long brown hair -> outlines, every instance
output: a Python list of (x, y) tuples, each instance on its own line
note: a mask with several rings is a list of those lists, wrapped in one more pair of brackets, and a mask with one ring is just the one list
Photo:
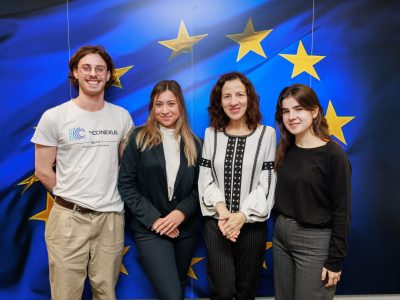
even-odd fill
[(280, 138), (276, 154), (275, 169), (278, 170), (282, 163), (285, 152), (288, 147), (294, 144), (296, 138), (286, 128), (283, 123), (283, 118), (282, 103), (286, 98), (291, 97), (295, 98), (299, 104), (306, 110), (313, 110), (318, 109), (318, 115), (313, 119), (311, 127), (312, 133), (324, 141), (331, 141), (332, 139), (329, 134), (329, 130), (327, 121), (324, 116), (324, 111), (314, 90), (307, 86), (302, 84), (294, 84), (284, 88), (279, 95), (275, 115), (275, 122), (277, 123), (280, 133)]
[(247, 97), (246, 123), (249, 129), (253, 130), (257, 128), (260, 123), (262, 117), (259, 108), (259, 98), (251, 81), (243, 74), (239, 72), (230, 72), (222, 75), (212, 89), (210, 96), (210, 103), (208, 109), (209, 114), (210, 118), (210, 126), (219, 131), (223, 131), (229, 123), (230, 119), (225, 113), (222, 106), (222, 89), (225, 83), (233, 80), (238, 79), (242, 82), (246, 89)]
[(159, 124), (154, 115), (155, 99), (162, 93), (166, 91), (171, 91), (177, 99), (180, 113), (175, 125), (174, 137), (178, 137), (180, 135), (184, 143), (184, 149), (185, 155), (188, 161), (188, 166), (195, 166), (197, 159), (197, 152), (194, 140), (195, 136), (190, 127), (187, 115), (186, 107), (181, 87), (175, 80), (162, 80), (155, 85), (150, 95), (149, 112), (148, 118), (144, 126), (139, 131), (136, 137), (136, 144), (138, 145), (138, 149), (143, 152), (143, 151), (152, 147), (158, 145), (162, 142), (162, 136), (159, 128)]
[(115, 75), (115, 69), (113, 61), (111, 57), (101, 45), (94, 46), (88, 45), (79, 48), (74, 54), (71, 58), (69, 62), (69, 67), (70, 71), (69, 72), (68, 77), (73, 85), (78, 89), (79, 84), (73, 73), (78, 66), (80, 60), (85, 56), (89, 54), (97, 54), (106, 62), (107, 69), (110, 73), (110, 77), (106, 84), (106, 88), (116, 82)]

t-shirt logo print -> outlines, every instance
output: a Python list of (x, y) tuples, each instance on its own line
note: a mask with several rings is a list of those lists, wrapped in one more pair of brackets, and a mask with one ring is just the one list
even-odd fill
[(69, 128), (69, 135), (70, 141), (79, 140), (84, 139), (86, 137), (85, 132), (86, 131), (82, 128), (78, 127), (79, 128)]

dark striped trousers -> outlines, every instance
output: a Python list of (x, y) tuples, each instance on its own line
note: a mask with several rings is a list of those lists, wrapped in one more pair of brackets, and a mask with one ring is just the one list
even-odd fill
[(242, 227), (239, 238), (236, 242), (232, 242), (222, 235), (219, 229), (216, 218), (206, 218), (205, 223), (205, 241), (207, 253), (207, 273), (209, 284), (211, 299), (255, 299), (255, 293), (259, 276), (264, 258), (265, 250), (266, 231), (267, 227), (266, 222), (251, 223), (247, 223)]

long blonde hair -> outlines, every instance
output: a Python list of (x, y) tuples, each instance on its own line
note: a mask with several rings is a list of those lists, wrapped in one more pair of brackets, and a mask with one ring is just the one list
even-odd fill
[(154, 104), (157, 97), (162, 93), (166, 91), (171, 91), (177, 99), (180, 113), (175, 125), (174, 135), (176, 139), (179, 135), (183, 139), (184, 145), (184, 152), (189, 166), (195, 166), (197, 159), (197, 152), (194, 138), (198, 138), (192, 133), (189, 123), (187, 115), (186, 107), (181, 87), (175, 80), (162, 80), (155, 85), (150, 95), (149, 112), (148, 118), (144, 126), (139, 131), (136, 137), (136, 143), (138, 146), (139, 151), (143, 152), (145, 150), (162, 143), (162, 136), (159, 128), (159, 124), (154, 116)]

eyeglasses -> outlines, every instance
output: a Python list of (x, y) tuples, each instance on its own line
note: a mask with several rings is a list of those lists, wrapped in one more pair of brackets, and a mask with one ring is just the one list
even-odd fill
[[(90, 74), (92, 70), (92, 66), (88, 64), (84, 64), (78, 67), (78, 68), (81, 72), (81, 73), (85, 75), (89, 75)], [(96, 65), (94, 68), (96, 74), (100, 76), (104, 75), (106, 73), (107, 69), (105, 66), (100, 65)]]

